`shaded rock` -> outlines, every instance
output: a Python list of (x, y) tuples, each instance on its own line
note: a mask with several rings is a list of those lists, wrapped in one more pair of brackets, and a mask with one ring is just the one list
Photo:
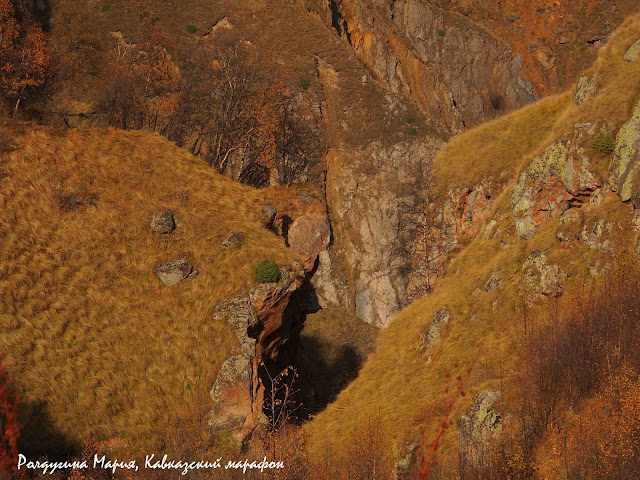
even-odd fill
[(152, 217), (151, 226), (152, 231), (161, 234), (168, 234), (174, 231), (176, 225), (173, 213), (169, 210), (164, 209), (155, 212)]
[[(451, 318), (450, 312), (446, 306), (437, 310), (434, 315), (434, 319), (426, 331), (424, 343), (425, 349), (428, 352), (434, 348), (440, 341), (443, 327), (448, 324)], [(432, 359), (431, 355), (429, 355), (427, 362), (430, 363)]]
[(597, 92), (598, 82), (597, 74), (591, 77), (583, 76), (579, 78), (574, 96), (574, 102), (576, 105), (580, 105), (586, 100)]
[(261, 208), (264, 224), (267, 228), (271, 228), (273, 225), (276, 217), (277, 211), (273, 205), (269, 204), (264, 204)]
[(194, 271), (193, 266), (184, 258), (173, 260), (160, 267), (156, 270), (157, 275), (165, 286), (173, 286), (179, 283), (185, 279), (193, 277), (197, 275), (197, 271)]
[(489, 454), (492, 441), (501, 432), (503, 419), (501, 415), (495, 408), (497, 402), (502, 398), (501, 390), (483, 390), (476, 398), (471, 406), (457, 424), (459, 454), (462, 471), (478, 471), (478, 468), (483, 466), (483, 462), (487, 460)]
[(229, 248), (234, 245), (240, 245), (244, 241), (245, 235), (241, 232), (231, 231), (229, 234), (221, 244), (222, 248)]
[(639, 39), (631, 46), (624, 56), (624, 60), (628, 62), (633, 62), (640, 54), (640, 39)]
[(268, 422), (262, 411), (266, 389), (261, 379), (265, 362), (275, 365), (292, 365), (297, 352), (295, 346), (305, 318), (299, 307), (299, 290), (305, 278), (305, 271), (288, 271), (283, 269), (280, 282), (272, 284), (262, 284), (253, 289), (248, 296), (236, 298), (219, 304), (212, 313), (213, 321), (230, 323), (239, 342), (221, 367), (210, 393), (213, 403), (209, 424), (213, 434), (228, 432), (238, 442), (244, 441), (254, 430)]
[(640, 103), (638, 103), (633, 111), (632, 118), (621, 127), (616, 138), (616, 144), (611, 164), (609, 170), (610, 174), (609, 183), (613, 190), (618, 193), (622, 201), (628, 201), (632, 198), (633, 194), (640, 186), (640, 170), (639, 166), (640, 160)]

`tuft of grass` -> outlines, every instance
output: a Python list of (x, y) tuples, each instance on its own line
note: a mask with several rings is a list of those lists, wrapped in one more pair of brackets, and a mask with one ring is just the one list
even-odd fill
[(197, 32), (197, 27), (196, 27), (193, 25), (187, 25), (186, 28), (187, 32), (191, 33), (192, 34)]
[(610, 134), (604, 133), (599, 133), (592, 143), (592, 148), (597, 151), (605, 155), (609, 155), (614, 152), (615, 148), (615, 142), (613, 138)]
[(310, 86), (310, 80), (306, 78), (300, 78), (300, 84), (302, 89), (304, 90), (308, 90)]
[(264, 259), (256, 265), (254, 269), (254, 273), (256, 277), (260, 283), (272, 283), (277, 282), (280, 278), (280, 274), (278, 266), (274, 261), (268, 259)]
[(438, 34), (440, 37), (444, 37), (446, 34), (446, 33), (444, 29), (440, 29), (438, 30)]
[(111, 6), (110, 4), (103, 4), (101, 7), (101, 11), (104, 12), (110, 10)]
[(413, 124), (415, 120), (413, 117), (407, 117), (405, 120), (406, 123), (409, 124)]
[(415, 127), (411, 127), (410, 129), (409, 127), (408, 133), (409, 135), (413, 136), (417, 134), (417, 129)]

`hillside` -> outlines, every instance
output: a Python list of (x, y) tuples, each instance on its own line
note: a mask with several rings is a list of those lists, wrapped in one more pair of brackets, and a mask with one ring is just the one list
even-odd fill
[[(200, 161), (155, 134), (109, 130), (81, 130), (59, 131), (27, 128), (14, 139), (14, 148), (2, 161), (0, 235), (0, 289), (2, 301), (0, 352), (22, 395), (25, 408), (31, 409), (29, 428), (46, 431), (39, 439), (61, 450), (91, 436), (100, 441), (118, 438), (135, 448), (160, 448), (178, 419), (198, 418), (212, 408), (208, 394), (220, 367), (237, 341), (227, 322), (212, 322), (211, 309), (221, 301), (246, 293), (257, 283), (252, 268), (265, 257), (289, 268), (298, 257), (283, 246), (281, 239), (265, 228), (261, 210), (267, 192), (250, 189), (217, 174)], [(175, 258), (186, 258), (198, 275), (169, 288), (162, 284), (154, 269)], [(154, 233), (150, 226), (154, 211), (172, 209), (177, 226), (171, 234)], [(245, 233), (242, 245), (224, 249), (220, 243), (233, 231)], [(25, 433), (35, 451), (40, 448), (35, 437)]]
[[(307, 426), (312, 452), (320, 457), (329, 448), (335, 453), (353, 451), (354, 439), (369, 432), (372, 418), (384, 434), (384, 440), (394, 459), (403, 458), (419, 445), (426, 457), (444, 417), (452, 421), (442, 436), (438, 461), (446, 473), (458, 462), (456, 424), (480, 392), (490, 389), (503, 389), (503, 405), (516, 406), (518, 398), (517, 356), (519, 332), (527, 318), (522, 308), (543, 312), (569, 305), (566, 299), (602, 278), (602, 272), (628, 252), (634, 253), (637, 240), (635, 203), (627, 201), (638, 186), (635, 174), (638, 144), (637, 117), (639, 59), (629, 61), (622, 58), (640, 37), (640, 16), (627, 19), (603, 49), (575, 92), (569, 92), (546, 99), (454, 138), (441, 149), (434, 162), (434, 188), (441, 215), (430, 247), (451, 256), (432, 293), (402, 311), (380, 335), (377, 348), (356, 379), (333, 403)], [(456, 390), (459, 375), (468, 395), (456, 402), (449, 416), (447, 407)], [(598, 151), (596, 138), (614, 138), (615, 149)], [(595, 77), (594, 88), (585, 95), (584, 85)]]

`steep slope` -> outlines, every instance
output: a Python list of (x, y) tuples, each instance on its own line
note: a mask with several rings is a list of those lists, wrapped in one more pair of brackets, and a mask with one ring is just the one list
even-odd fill
[[(637, 213), (634, 193), (639, 187), (637, 174), (639, 154), (638, 112), (640, 61), (636, 42), (640, 39), (640, 16), (627, 19), (601, 51), (592, 69), (586, 72), (574, 92), (554, 96), (458, 136), (443, 147), (434, 161), (435, 218), (429, 248), (449, 257), (432, 293), (401, 311), (389, 328), (380, 334), (377, 348), (364, 366), (359, 377), (331, 405), (308, 425), (311, 452), (325, 459), (328, 450), (347, 460), (358, 447), (357, 441), (371, 431), (371, 418), (382, 432), (395, 462), (422, 445), (427, 453), (444, 418), (455, 424), (482, 390), (501, 389), (505, 405), (517, 403), (513, 348), (524, 320), (520, 307), (527, 302), (546, 310), (599, 277), (621, 254), (634, 253), (637, 240)], [(458, 461), (456, 427), (445, 428), (438, 462), (445, 471), (455, 472)], [(457, 402), (448, 416), (448, 406), (456, 391), (458, 376), (468, 395)], [(607, 138), (612, 148), (600, 147)]]
[(566, 2), (541, 1), (527, 2), (516, 1), (490, 2), (464, 0), (444, 1), (414, 0), (343, 0), (331, 1), (325, 11), (336, 29), (352, 47), (358, 57), (378, 81), (392, 90), (410, 96), (430, 117), (437, 119), (455, 133), (530, 102), (535, 98), (564, 89), (575, 80), (576, 75), (594, 60), (596, 50), (626, 15), (638, 11), (637, 3), (632, 1), (600, 2), (589, 0)]
[[(130, 448), (159, 448), (170, 439), (179, 418), (185, 425), (194, 425), (195, 438), (203, 438), (212, 401), (208, 394), (225, 359), (239, 347), (236, 334), (226, 319), (213, 317), (211, 309), (222, 301), (246, 294), (257, 282), (252, 269), (266, 257), (297, 274), (305, 274), (298, 262), (302, 258), (284, 247), (283, 239), (266, 229), (260, 205), (267, 199), (287, 203), (287, 192), (249, 189), (215, 173), (207, 165), (155, 134), (112, 130), (75, 130), (53, 131), (27, 127), (15, 138), (13, 150), (1, 156), (0, 185), (0, 357), (18, 386), (28, 421), (25, 450), (40, 453), (48, 446), (63, 450), (91, 437), (99, 442), (117, 437)], [(185, 258), (194, 269), (186, 279), (171, 287), (163, 285), (155, 270), (170, 261)], [(172, 233), (154, 233), (150, 225), (156, 210), (173, 210), (176, 226)], [(262, 325), (271, 336), (263, 349), (278, 349), (276, 325)], [(244, 235), (243, 241), (226, 249), (220, 245), (233, 230)], [(289, 297), (269, 293), (284, 306)], [(266, 321), (278, 322), (275, 306)], [(190, 273), (177, 271), (180, 279)]]

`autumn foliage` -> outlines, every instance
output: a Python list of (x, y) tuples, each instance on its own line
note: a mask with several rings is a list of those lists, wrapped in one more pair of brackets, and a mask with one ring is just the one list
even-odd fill
[(29, 2), (16, 0), (0, 0), (0, 86), (5, 95), (15, 100), (14, 115), (17, 111), (20, 103), (27, 93), (42, 85), (46, 80), (50, 59), (47, 49), (47, 40), (46, 36), (32, 14)]
[(20, 427), (17, 416), (18, 399), (13, 392), (11, 388), (11, 381), (7, 376), (2, 364), (0, 364), (0, 465), (0, 469), (4, 468), (11, 470), (16, 468), (18, 456), (18, 450), (17, 441), (20, 434)]

